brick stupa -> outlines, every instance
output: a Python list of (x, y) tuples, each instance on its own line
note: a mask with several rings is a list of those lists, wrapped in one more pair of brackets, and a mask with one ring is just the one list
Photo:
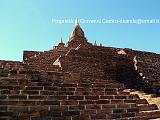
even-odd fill
[(66, 46), (62, 39), (60, 43), (51, 50), (42, 52), (34, 51), (24, 51), (22, 62), (18, 61), (0, 61), (0, 120), (146, 120), (158, 118), (160, 119), (159, 103), (151, 100), (158, 99), (160, 94), (160, 55), (154, 53), (138, 51), (130, 49), (115, 48), (111, 47), (98, 46), (96, 42), (93, 44), (89, 43), (84, 33), (77, 20), (76, 21), (75, 26)]

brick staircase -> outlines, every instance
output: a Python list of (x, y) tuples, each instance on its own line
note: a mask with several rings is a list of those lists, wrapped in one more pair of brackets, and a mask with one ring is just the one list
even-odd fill
[(0, 77), (0, 119), (7, 120), (69, 120), (80, 120), (117, 119), (127, 120), (130, 119), (142, 119), (146, 120), (148, 119), (160, 117), (160, 112), (156, 105), (149, 105), (146, 99), (140, 99), (138, 95), (134, 95), (129, 92), (124, 91), (126, 86), (114, 80), (94, 79), (85, 77), (80, 80), (82, 81), (69, 83), (62, 80), (56, 80), (50, 81), (46, 79), (41, 79), (38, 75), (36, 71), (19, 70), (15, 73), (11, 72), (10, 68), (6, 69), (1, 66)]
[(142, 99), (146, 99), (147, 100), (149, 104), (156, 104), (158, 108), (159, 110), (160, 108), (160, 97), (158, 97), (154, 94), (148, 94), (143, 92), (145, 91), (138, 91), (133, 89), (129, 89), (127, 90), (126, 88), (126, 91), (130, 92), (130, 94), (136, 94)]
[[(86, 53), (86, 51), (71, 50), (68, 54), (62, 57), (61, 62), (63, 65), (63, 70), (56, 66), (52, 65), (56, 57), (52, 56), (51, 52), (45, 52), (35, 56), (27, 61), (21, 62), (14, 62), (10, 61), (0, 62), (0, 120), (69, 120), (109, 120), (113, 119), (126, 120), (145, 120), (157, 118), (160, 118), (160, 112), (158, 108), (154, 102), (148, 101), (147, 95), (137, 94), (127, 90), (128, 86), (124, 86), (126, 85), (113, 79), (117, 77), (116, 69), (118, 65), (122, 65), (126, 71), (130, 69), (127, 69), (129, 64), (125, 64), (131, 59), (125, 56), (115, 55), (110, 54), (115, 51), (110, 51), (111, 53), (106, 54), (108, 50), (102, 53), (97, 54), (97, 52), (93, 51), (88, 51), (91, 53)], [(67, 74), (75, 77), (69, 77), (65, 78), (66, 73)], [(100, 47), (95, 50), (101, 51)], [(120, 68), (120, 73), (122, 72)], [(108, 77), (105, 75), (108, 74)]]

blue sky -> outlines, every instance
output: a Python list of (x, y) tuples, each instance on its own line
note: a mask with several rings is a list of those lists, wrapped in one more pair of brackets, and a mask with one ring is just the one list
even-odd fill
[[(83, 0), (79, 1), (73, 0), (0, 0), (0, 59), (7, 60), (22, 60), (23, 54), (23, 50), (32, 50), (43, 51), (51, 49), (55, 45), (59, 43), (61, 36), (66, 43), (74, 25), (72, 24), (53, 24), (51, 20), (54, 19), (74, 19), (77, 17), (80, 19), (104, 19), (102, 18), (112, 19), (160, 19), (160, 0), (93, 0)], [(99, 43), (101, 43), (106, 46), (110, 46), (122, 48), (130, 48), (138, 50), (149, 51), (153, 52), (160, 53), (160, 24), (140, 24), (142, 25), (134, 24), (83, 24), (82, 22), (81, 26), (84, 31), (87, 38), (89, 42), (94, 43), (95, 39)]]

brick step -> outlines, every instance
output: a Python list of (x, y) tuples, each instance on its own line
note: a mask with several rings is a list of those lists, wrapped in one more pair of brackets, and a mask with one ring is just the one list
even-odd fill
[(52, 110), (54, 111), (46, 111), (39, 113), (43, 116), (42, 117), (50, 116), (48, 117), (66, 117), (64, 116), (68, 117), (71, 116), (69, 117), (74, 116), (79, 116), (80, 115), (80, 111), (79, 110), (65, 111), (58, 111)]
[(140, 97), (136, 94), (130, 94), (129, 97), (131, 99), (140, 99)]
[(43, 90), (45, 91), (40, 91), (40, 95), (57, 95), (61, 96), (66, 95), (75, 95), (75, 92), (73, 91), (51, 91)]
[(24, 87), (23, 86), (15, 85), (0, 85), (0, 90), (6, 89), (5, 90), (7, 89), (10, 90), (20, 90)]
[(120, 88), (125, 89), (126, 87), (122, 84), (116, 83), (118, 84), (114, 83), (116, 84), (109, 83), (108, 85), (107, 83), (105, 87), (107, 88), (111, 88), (109, 87), (114, 88)]
[(11, 120), (11, 117), (5, 116), (0, 116), (0, 120)]
[(129, 92), (123, 92), (123, 89), (113, 88), (106, 88), (100, 87), (96, 88), (88, 87), (77, 87), (75, 93), (77, 95), (92, 95), (90, 94), (95, 95), (116, 95), (120, 94), (125, 95), (129, 95)]
[(131, 118), (135, 118), (136, 117), (136, 113), (121, 113), (109, 114), (109, 115), (102, 113), (98, 113), (100, 114), (90, 115), (91, 119), (92, 120), (96, 120), (94, 119), (99, 120), (114, 120), (118, 118), (118, 120), (124, 119), (122, 120), (129, 120), (125, 118), (128, 118), (126, 117)]
[(40, 116), (32, 116), (31, 115), (30, 120), (84, 120), (80, 118), (82, 117), (75, 115), (77, 116), (64, 116), (60, 117), (50, 116), (42, 116), (44, 117)]
[[(29, 87), (27, 86), (24, 88), (20, 86), (1, 86), (1, 89), (3, 90), (0, 90), (1, 94), (7, 94), (16, 93), (14, 92), (20, 93), (21, 91), (21, 94), (30, 94), (28, 95), (32, 94), (47, 95), (121, 95), (119, 94), (124, 95), (129, 95), (129, 92), (124, 92), (121, 90), (119, 90), (116, 88), (109, 89), (105, 88), (106, 89), (98, 88), (78, 88), (66, 87), (68, 88), (54, 87), (53, 88), (50, 86), (46, 87), (40, 86)], [(27, 90), (22, 90), (25, 89)], [(132, 96), (134, 96), (133, 94)], [(43, 90), (44, 89), (46, 90)], [(50, 89), (52, 90), (49, 90)]]
[(0, 112), (7, 112), (8, 110), (8, 106), (0, 105)]
[(84, 83), (120, 83), (115, 80), (111, 80), (97, 79), (92, 79), (86, 78), (82, 78), (81, 82)]
[(9, 81), (11, 82), (4, 81), (0, 81), (0, 84), (4, 86), (7, 85), (19, 85), (19, 83), (15, 81)]
[[(5, 95), (7, 94), (0, 95), (0, 100), (8, 100), (6, 99), (13, 100), (33, 100), (31, 99), (40, 100), (47, 100), (45, 99), (50, 100), (112, 100), (133, 103), (131, 102), (136, 103), (137, 99), (138, 101), (139, 99), (134, 97), (131, 95), (132, 96), (124, 95), (95, 95), (97, 96), (91, 95), (47, 95), (49, 94), (45, 95), (39, 95), (37, 91), (29, 91), (34, 93), (30, 94), (11, 94)], [(148, 105), (147, 103), (146, 105)]]
[(8, 111), (11, 111), (9, 112), (0, 112), (2, 114), (0, 115), (7, 118), (7, 116), (10, 117), (17, 117), (15, 118), (19, 117), (19, 120), (21, 116), (22, 117), (28, 118), (32, 116), (36, 117), (40, 116), (38, 117), (43, 118), (47, 116), (48, 117), (61, 117), (74, 116), (80, 115), (80, 111), (78, 110), (74, 110), (70, 111), (66, 110), (62, 110), (50, 109), (49, 111), (47, 106), (46, 108), (48, 109), (46, 109), (43, 107), (40, 108), (39, 105), (36, 110), (36, 106), (34, 107), (28, 107), (20, 106), (22, 107), (18, 106), (19, 107), (14, 106), (10, 106), (9, 108), (8, 106)]
[[(25, 86), (24, 90), (45, 90), (43, 86)], [(50, 86), (49, 86), (49, 87), (53, 88)]]
[(0, 73), (0, 77), (8, 77), (8, 74), (10, 73)]
[(0, 92), (1, 95), (5, 95), (16, 94), (21, 94), (21, 89), (10, 89), (12, 90), (6, 89), (1, 89)]
[(136, 117), (131, 117), (119, 118), (119, 120), (148, 120), (148, 118), (144, 116), (139, 117), (141, 116), (134, 116)]
[(1, 70), (2, 73), (9, 73), (9, 68), (5, 67), (4, 66)]
[[(30, 80), (23, 80), (17, 81), (19, 80), (15, 81), (11, 81), (7, 82), (9, 81), (4, 81), (0, 80), (1, 85), (0, 86), (7, 86), (5, 87), (10, 86), (25, 86), (29, 85), (27, 86), (33, 85), (35, 85), (31, 83)], [(1, 89), (1, 88), (0, 87), (0, 89)]]
[(0, 82), (1, 80), (4, 81), (9, 81), (7, 82), (14, 81), (24, 81), (27, 80), (25, 81), (30, 80), (30, 78), (22, 77), (24, 78), (20, 77), (0, 77)]
[(78, 84), (78, 87), (86, 87), (84, 86), (95, 88), (93, 87), (97, 88), (99, 87), (102, 88), (123, 88), (124, 90), (125, 86), (124, 85), (117, 83), (94, 83), (90, 82), (92, 83), (82, 83)]
[(9, 100), (0, 101), (0, 105), (11, 105), (24, 106), (39, 105), (60, 105), (60, 101), (54, 100), (11, 100), (13, 99)]
[[(99, 120), (111, 120), (115, 119), (119, 118), (117, 119), (126, 118), (135, 118), (136, 116), (137, 111), (138, 113), (138, 109), (119, 109), (115, 108), (117, 109), (113, 109), (113, 111), (109, 109), (103, 110), (88, 110), (82, 111), (81, 115), (87, 119), (85, 120), (88, 120), (90, 118), (92, 120), (96, 120), (94, 119)], [(129, 119), (125, 119), (123, 120), (127, 120)]]
[(90, 90), (85, 89), (83, 90), (77, 90), (75, 91), (75, 95), (129, 95), (129, 93), (125, 92), (109, 91), (96, 91), (94, 88), (93, 92), (91, 88)]
[[(40, 99), (33, 98), (33, 96), (29, 96), (31, 98), (29, 99), (24, 99), (28, 96), (19, 96), (18, 95), (18, 99), (16, 99), (17, 95), (16, 97), (14, 96), (12, 96), (10, 97), (14, 99), (4, 99), (0, 100), (0, 105), (22, 105), (26, 106), (33, 105), (102, 105), (115, 104), (119, 105), (121, 104), (122, 106), (120, 107), (124, 107), (123, 105), (134, 104), (136, 104), (136, 100), (132, 100), (128, 99), (129, 100), (113, 99), (99, 99), (93, 100), (89, 99), (85, 99), (81, 96), (73, 97), (74, 96), (68, 97), (66, 100), (66, 96), (61, 97), (61, 98), (57, 96), (58, 97), (54, 96), (49, 96), (49, 99), (43, 99), (43, 97), (41, 96), (36, 96), (40, 98), (42, 97), (42, 100)], [(60, 99), (62, 100), (57, 100)]]
[(54, 92), (61, 91), (75, 91), (76, 88), (74, 86), (72, 87), (60, 87), (56, 86), (58, 87), (54, 86), (25, 86), (25, 90), (44, 90), (45, 91), (46, 90), (51, 92), (56, 91)]
[(124, 103), (130, 103), (143, 104), (148, 104), (147, 100), (145, 99), (124, 99), (124, 101), (123, 99)]
[(129, 92), (125, 92), (121, 90), (117, 92), (117, 95), (130, 95), (130, 93)]
[(147, 99), (156, 98), (156, 94), (144, 94), (143, 96)]
[(50, 112), (48, 111), (55, 111), (53, 110), (57, 111), (72, 110), (75, 110), (71, 108), (74, 108), (74, 106), (72, 107), (71, 105), (70, 107), (66, 106), (52, 105), (42, 105), (44, 106), (40, 105), (25, 106), (23, 105), (24, 106), (18, 105), (10, 105), (6, 106), (2, 105), (3, 106), (0, 106), (1, 109), (0, 112), (22, 112), (20, 113), (29, 112), (35, 112), (46, 111)]
[[(40, 83), (44, 81), (35, 77), (34, 80), (32, 77), (31, 82), (34, 83)], [(48, 81), (45, 81), (44, 82), (48, 83)]]
[(146, 119), (151, 119), (160, 118), (160, 110), (154, 110), (150, 111), (140, 111), (138, 114), (138, 116), (143, 116), (148, 118)]
[(9, 71), (9, 73), (15, 75), (13, 74), (18, 74), (19, 73), (18, 69), (13, 69)]
[(37, 116), (40, 114), (36, 112), (18, 112), (20, 111), (16, 112), (15, 111), (13, 112), (0, 112), (0, 120), (36, 120), (34, 119), (29, 119), (33, 116)]
[(2, 73), (8, 73), (9, 71), (9, 67), (5, 66), (3, 66), (3, 70)]
[(9, 74), (9, 77), (12, 78), (21, 78), (22, 79), (26, 77), (26, 74)]
[[(66, 96), (68, 95), (63, 96), (61, 95), (62, 96), (48, 95), (24, 95), (14, 94), (16, 95), (13, 94), (11, 95), (0, 95), (0, 99), (1, 101), (4, 100), (2, 101), (9, 100), (64, 100), (71, 99), (72, 95), (71, 97)], [(76, 97), (80, 99), (80, 97), (84, 97), (82, 96), (76, 96), (73, 97), (74, 100), (74, 97), (76, 98)]]
[(11, 117), (13, 114), (13, 112), (9, 112), (3, 111), (5, 112), (0, 111), (0, 120), (11, 120), (13, 118)]
[(0, 73), (2, 73), (4, 69), (0, 64)]
[[(90, 118), (92, 120), (96, 120), (94, 119), (99, 120), (104, 120), (112, 118), (104, 112), (105, 113), (100, 113), (88, 115), (90, 116), (87, 118)], [(106, 110), (106, 112), (107, 112), (107, 111)]]
[(139, 99), (135, 101), (137, 102), (135, 103), (140, 104), (149, 104), (147, 100), (145, 99)]
[(6, 78), (2, 77), (0, 79), (1, 82), (1, 80), (4, 81), (10, 82), (14, 81), (18, 82), (25, 81), (29, 81), (31, 79), (28, 77), (29, 78), (25, 77), (21, 78), (23, 77), (4, 77)]
[(158, 109), (157, 105), (153, 104), (139, 104), (138, 107), (140, 111), (145, 111), (154, 110), (158, 110)]
[(70, 111), (57, 111), (53, 110), (55, 111), (44, 111), (40, 112), (40, 116), (36, 116), (34, 117), (39, 119), (39, 118), (43, 119), (42, 118), (45, 120), (54, 120), (52, 119), (59, 120), (74, 120), (76, 119), (71, 119), (75, 116), (80, 116), (80, 111), (76, 110)]
[(68, 91), (73, 92), (77, 89), (74, 87), (60, 87), (48, 86), (46, 87), (45, 85), (44, 90), (46, 90), (51, 92), (56, 91), (54, 92), (63, 91), (70, 92)]
[(43, 86), (52, 86), (52, 82), (37, 82), (33, 81), (35, 82), (31, 82), (32, 85)]
[(143, 92), (145, 91), (137, 91), (133, 89), (131, 90), (127, 90), (133, 94), (140, 94), (140, 95), (145, 97), (146, 99), (149, 98), (147, 99), (154, 98), (156, 97), (156, 94), (148, 94)]

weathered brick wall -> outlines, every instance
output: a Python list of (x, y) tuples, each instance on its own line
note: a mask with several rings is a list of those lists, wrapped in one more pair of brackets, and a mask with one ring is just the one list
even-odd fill
[[(62, 56), (60, 59), (60, 61), (62, 65), (62, 69), (64, 72), (68, 72), (72, 74), (75, 73), (79, 73), (79, 76), (87, 76), (97, 78), (104, 78), (105, 76), (103, 66), (103, 62), (98, 58), (94, 57), (93, 53), (91, 57), (91, 53), (88, 57), (82, 52), (82, 53), (76, 50), (71, 50), (66, 56)], [(79, 54), (75, 53), (78, 52)]]
[(139, 77), (136, 79), (137, 84), (135, 84), (139, 90), (144, 90), (145, 92), (152, 93), (159, 95), (160, 93), (159, 94), (160, 88), (159, 84), (160, 82), (160, 71), (159, 67), (160, 63), (160, 55), (158, 54), (147, 52), (141, 51), (137, 51), (129, 49), (124, 49), (127, 54), (128, 56), (129, 54), (129, 56), (134, 58), (136, 55), (136, 62), (137, 60), (136, 66), (136, 70), (137, 68), (135, 76)]
[(41, 54), (41, 52), (35, 51), (24, 51), (23, 54), (23, 58), (24, 62), (25, 60), (30, 58), (31, 57), (35, 57), (33, 56)]
[(140, 74), (143, 79), (144, 83), (144, 85), (142, 87), (144, 86), (144, 90), (145, 89), (145, 85), (148, 86), (150, 87), (148, 88), (152, 88), (151, 89), (146, 88), (147, 89), (148, 89), (148, 92), (151, 91), (157, 94), (158, 95), (160, 95), (160, 68), (159, 70), (160, 66), (160, 55), (157, 54), (141, 52), (141, 53), (136, 52), (135, 54), (137, 55), (137, 70), (139, 74)]
[[(27, 65), (25, 66), (27, 70), (34, 70), (41, 71), (41, 75), (45, 78), (49, 77), (48, 76), (47, 72), (49, 71), (53, 71), (57, 70), (57, 67), (55, 66), (53, 66), (53, 62), (61, 55), (65, 55), (66, 51), (50, 50), (51, 51), (47, 51), (41, 52), (41, 53), (37, 55), (38, 54), (34, 54), (34, 55), (30, 57), (26, 60), (23, 62)], [(50, 77), (51, 79), (51, 74)], [(25, 55), (25, 52), (24, 53)]]
[[(123, 50), (127, 53), (125, 54), (116, 54), (119, 49), (113, 48), (95, 46), (93, 47), (94, 46), (87, 48), (83, 47), (77, 50), (70, 50), (67, 54), (67, 55), (63, 57), (62, 56), (60, 60), (62, 64), (62, 67), (64, 71), (68, 71), (72, 73), (76, 72), (81, 74), (83, 76), (88, 75), (88, 76), (96, 78), (96, 76), (100, 78), (113, 79), (120, 81), (126, 84), (128, 87), (133, 88), (140, 90), (144, 90), (145, 92), (156, 93), (158, 94), (159, 88), (159, 79), (160, 74), (159, 65), (159, 55), (151, 53), (138, 51), (134, 51), (129, 49), (125, 49)], [(135, 70), (135, 66), (134, 59), (135, 55), (138, 63), (136, 64), (138, 69), (139, 70)], [(143, 72), (143, 75), (139, 74)]]
[[(93, 76), (98, 78), (99, 77), (109, 79), (115, 79), (123, 82), (129, 86), (138, 89), (142, 89), (146, 91), (146, 92), (150, 92), (159, 94), (160, 82), (159, 78), (160, 74), (159, 65), (160, 58), (158, 54), (151, 53), (147, 52), (136, 51), (129, 49), (122, 49), (124, 50), (126, 54), (125, 55), (121, 54), (117, 54), (120, 49), (109, 47), (94, 46), (90, 45), (86, 46), (85, 45), (81, 45), (78, 49), (74, 50), (74, 49), (69, 50), (68, 52), (60, 51), (46, 51), (35, 57), (33, 57), (34, 52), (29, 53), (33, 56), (25, 63), (29, 63), (30, 65), (29, 69), (41, 70), (46, 71), (52, 71), (59, 70), (56, 66), (52, 66), (52, 64), (60, 55), (63, 57), (64, 61), (63, 68), (64, 71), (69, 71), (68, 75), (65, 76), (70, 76), (75, 79), (73, 75), (69, 75), (72, 73), (77, 74), (76, 76), (85, 76), (85, 75), (89, 77)], [(133, 60), (136, 55), (138, 63), (137, 64), (138, 70), (134, 70), (134, 64)], [(43, 75), (47, 77), (47, 74)]]

